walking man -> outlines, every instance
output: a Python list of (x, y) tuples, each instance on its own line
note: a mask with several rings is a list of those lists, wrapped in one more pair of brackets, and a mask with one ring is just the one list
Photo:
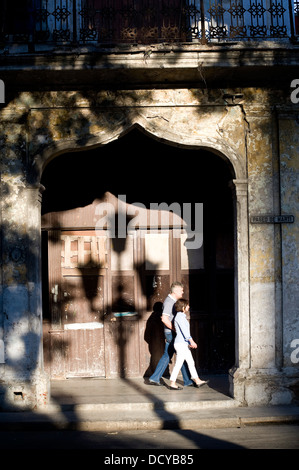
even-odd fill
[[(149, 384), (159, 386), (161, 385), (160, 380), (165, 370), (172, 358), (175, 351), (174, 346), (175, 331), (172, 322), (175, 312), (174, 305), (183, 295), (184, 290), (183, 288), (183, 284), (179, 282), (175, 282), (171, 285), (170, 294), (166, 298), (163, 305), (162, 318), (161, 318), (164, 325), (165, 345), (164, 352), (157, 365), (155, 371), (149, 379)], [(181, 369), (185, 386), (189, 386), (193, 385), (193, 381), (191, 379), (189, 370), (185, 361)]]

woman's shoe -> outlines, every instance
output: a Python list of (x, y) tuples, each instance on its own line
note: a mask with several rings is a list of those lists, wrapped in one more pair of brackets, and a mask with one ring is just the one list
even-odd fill
[(194, 386), (197, 388), (199, 388), (204, 385), (208, 383), (208, 381), (202, 381), (199, 383), (194, 383)]
[(182, 388), (180, 387), (175, 387), (169, 386), (169, 389), (172, 390), (182, 390)]

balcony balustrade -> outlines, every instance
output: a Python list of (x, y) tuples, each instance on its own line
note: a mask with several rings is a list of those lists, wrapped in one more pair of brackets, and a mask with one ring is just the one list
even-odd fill
[(273, 40), (289, 40), (296, 41), (299, 30), (299, 0), (164, 0), (160, 1), (152, 0), (2, 0), (0, 8), (0, 51), (8, 44), (44, 45), (49, 44), (63, 45), (67, 44), (78, 45), (96, 44), (101, 45), (173, 43), (184, 43), (197, 42), (201, 43)]

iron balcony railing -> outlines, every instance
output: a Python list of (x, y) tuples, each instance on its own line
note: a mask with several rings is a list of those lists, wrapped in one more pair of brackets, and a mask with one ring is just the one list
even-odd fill
[(123, 43), (136, 44), (143, 44), (167, 42), (200, 42), (287, 39), (296, 40), (299, 31), (299, 0), (164, 0), (160, 1), (154, 0), (2, 0), (0, 8), (0, 51), (7, 44), (63, 44), (98, 44), (115, 45)]

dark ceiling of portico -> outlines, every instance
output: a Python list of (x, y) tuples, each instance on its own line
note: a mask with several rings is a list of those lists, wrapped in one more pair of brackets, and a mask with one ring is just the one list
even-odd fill
[(52, 160), (47, 166), (43, 174), (41, 182), (46, 188), (43, 194), (42, 207), (42, 213), (66, 210), (88, 205), (108, 191), (116, 195), (125, 195), (128, 203), (139, 202), (145, 204), (148, 208), (150, 203), (195, 202), (214, 202), (221, 206), (224, 194), (231, 199), (231, 193), (227, 183), (234, 178), (233, 171), (228, 162), (211, 152), (206, 150), (173, 146), (154, 139), (134, 128), (124, 136), (109, 144), (89, 150), (64, 154)]

